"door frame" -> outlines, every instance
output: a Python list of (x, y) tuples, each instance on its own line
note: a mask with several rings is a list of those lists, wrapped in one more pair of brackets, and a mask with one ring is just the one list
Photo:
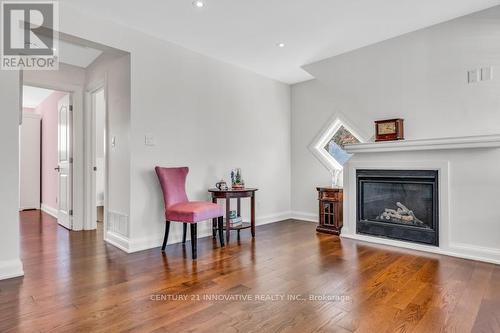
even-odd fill
[(83, 97), (83, 88), (82, 86), (65, 83), (43, 83), (28, 80), (24, 77), (20, 83), (21, 87), (25, 85), (42, 88), (65, 92), (71, 94), (71, 100), (73, 104), (72, 119), (73, 126), (72, 137), (73, 161), (73, 171), (72, 180), (73, 184), (72, 193), (72, 205), (73, 213), (71, 225), (74, 231), (84, 230), (85, 218), (84, 204), (85, 196), (84, 167), (85, 163), (84, 144), (84, 117), (83, 112), (84, 108)]
[(92, 230), (97, 228), (97, 214), (96, 209), (97, 205), (96, 194), (96, 172), (92, 169), (96, 164), (96, 151), (95, 142), (96, 134), (95, 109), (93, 105), (92, 96), (97, 91), (102, 89), (104, 93), (105, 104), (104, 127), (105, 132), (104, 139), (105, 144), (104, 161), (104, 175), (105, 179), (104, 184), (103, 230), (104, 240), (106, 240), (106, 235), (108, 215), (108, 203), (109, 183), (108, 178), (109, 149), (108, 102), (107, 78), (105, 74), (104, 78), (95, 81), (87, 85), (85, 91), (85, 110), (86, 115), (85, 119), (86, 127), (86, 148), (87, 164), (88, 168), (86, 186), (88, 190), (86, 194), (86, 213), (89, 218), (86, 222), (85, 230)]

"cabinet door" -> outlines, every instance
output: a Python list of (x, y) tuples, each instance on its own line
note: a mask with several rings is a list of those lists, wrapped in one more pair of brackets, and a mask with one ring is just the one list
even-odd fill
[(335, 221), (336, 215), (335, 208), (335, 204), (334, 202), (324, 201), (323, 204), (324, 224), (326, 226), (335, 226)]

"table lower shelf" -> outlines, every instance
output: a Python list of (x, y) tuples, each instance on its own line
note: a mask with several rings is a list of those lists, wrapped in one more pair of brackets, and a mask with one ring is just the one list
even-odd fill
[[(241, 226), (231, 227), (230, 226), (230, 230), (239, 230), (251, 228), (251, 223), (249, 222), (243, 222)], [(226, 230), (226, 225), (224, 222), (224, 225), (223, 230)], [(218, 228), (216, 227), (212, 229), (218, 230)]]

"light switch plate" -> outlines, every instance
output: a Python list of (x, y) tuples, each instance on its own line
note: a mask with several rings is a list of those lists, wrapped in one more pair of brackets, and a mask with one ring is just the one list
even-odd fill
[(145, 136), (145, 145), (150, 146), (154, 146), (155, 144), (155, 139), (153, 135), (149, 134), (148, 134), (146, 135)]
[(492, 68), (490, 67), (484, 67), (486, 68), (481, 68), (481, 80), (484, 81), (488, 81), (492, 80)]
[(475, 69), (473, 70), (469, 70), (468, 73), (468, 82), (469, 84), (476, 83), (479, 81), (479, 70)]

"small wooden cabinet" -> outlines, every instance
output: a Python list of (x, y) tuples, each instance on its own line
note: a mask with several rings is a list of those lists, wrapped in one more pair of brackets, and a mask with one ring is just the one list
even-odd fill
[(332, 234), (339, 235), (343, 224), (343, 192), (342, 188), (322, 187), (317, 187), (319, 206), (319, 224), (315, 231)]

